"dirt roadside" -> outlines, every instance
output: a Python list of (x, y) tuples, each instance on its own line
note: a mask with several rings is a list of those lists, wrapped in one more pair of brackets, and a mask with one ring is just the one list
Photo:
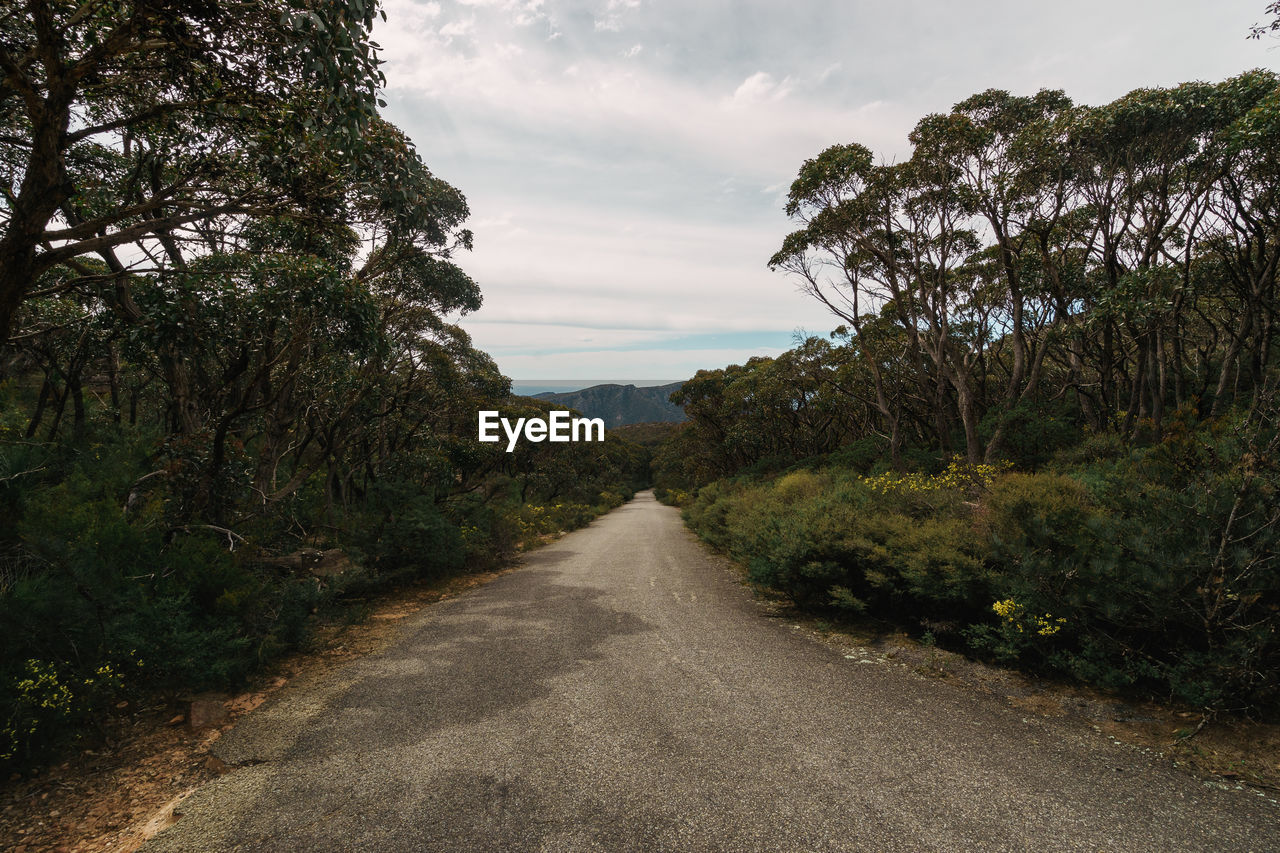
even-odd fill
[(792, 629), (840, 650), (847, 659), (868, 663), (903, 666), (919, 674), (999, 698), (1010, 707), (1041, 718), (1050, 718), (1093, 729), (1112, 741), (1164, 760), (1211, 785), (1251, 790), (1280, 806), (1280, 724), (1260, 722), (1231, 715), (1149, 701), (1137, 701), (1076, 684), (1043, 678), (969, 659), (963, 655), (919, 642), (902, 633), (874, 625), (837, 624), (798, 613), (781, 598), (757, 592), (771, 617), (787, 622)]

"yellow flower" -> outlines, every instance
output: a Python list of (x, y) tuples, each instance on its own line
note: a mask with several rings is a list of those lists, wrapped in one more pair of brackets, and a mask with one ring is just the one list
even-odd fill
[(1015, 627), (1018, 632), (1024, 632), (1024, 627), (1033, 628), (1038, 636), (1051, 636), (1059, 632), (1067, 620), (1063, 617), (1055, 617), (1050, 613), (1046, 613), (1042, 616), (1025, 617), (1023, 605), (1017, 603), (1014, 599), (1010, 598), (993, 603), (992, 610), (1009, 626)]

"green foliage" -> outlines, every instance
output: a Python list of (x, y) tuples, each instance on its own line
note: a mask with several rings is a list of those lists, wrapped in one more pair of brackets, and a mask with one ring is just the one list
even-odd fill
[(883, 460), (887, 448), (882, 440), (874, 436), (868, 436), (848, 443), (828, 456), (826, 462), (834, 467), (846, 469), (862, 474), (870, 473), (877, 463)]
[(784, 208), (796, 227), (768, 262), (822, 302), (842, 323), (830, 340), (810, 339), (784, 354), (700, 372), (675, 394), (691, 420), (654, 454), (657, 494), (679, 503), (695, 531), (748, 566), (750, 577), (813, 609), (840, 608), (927, 625), (941, 642), (1028, 667), (1200, 705), (1268, 710), (1280, 707), (1279, 441), (1276, 437), (1280, 352), (1274, 340), (1280, 234), (1268, 224), (1280, 220), (1280, 76), (1252, 70), (1224, 81), (1135, 90), (1107, 105), (1082, 107), (1055, 90), (1022, 97), (993, 88), (920, 120), (910, 135), (911, 156), (883, 163), (861, 144), (837, 144), (802, 164)]
[[(308, 216), (333, 217), (343, 189), (323, 179), (342, 169), (334, 161), (372, 161), (398, 179), (385, 184), (403, 206), (432, 206), (417, 190), (408, 159), (379, 161), (380, 141), (363, 150), (376, 114), (376, 91), (383, 81), (370, 33), (378, 4), (364, 0), (303, 5), (285, 0), (271, 0), (233, 8), (214, 4), (47, 4), (35, 12), (0, 17), (0, 40), (9, 56), (44, 56), (44, 62), (17, 61), (0, 83), (0, 184), (14, 189), (0, 217), (8, 261), (0, 271), (0, 341), (9, 340), (16, 312), (38, 279), (72, 257), (100, 254), (115, 264), (114, 250), (142, 239), (165, 243), (170, 253), (179, 251), (176, 239), (161, 236), (194, 222), (270, 209)], [(131, 314), (126, 281), (117, 280), (114, 306)], [(82, 268), (63, 282), (95, 273)], [(83, 230), (56, 231), (67, 225), (84, 225)], [(54, 249), (46, 235), (59, 232)]]
[(1049, 462), (1055, 452), (1075, 445), (1079, 435), (1079, 426), (1070, 407), (1060, 404), (1036, 405), (1024, 402), (1007, 409), (992, 409), (979, 424), (979, 435), (988, 443), (998, 428), (1002, 431), (1000, 450), (1002, 458), (1022, 469), (1035, 469)]
[(21, 60), (1, 80), (0, 184), (13, 190), (0, 214), (0, 436), (0, 704), (9, 728), (0, 763), (30, 763), (106, 707), (99, 670), (135, 655), (147, 666), (128, 670), (126, 689), (175, 691), (234, 686), (261, 664), (302, 641), (315, 614), (396, 583), (492, 566), (541, 538), (585, 524), (648, 483), (650, 451), (614, 436), (590, 445), (528, 445), (511, 454), (476, 440), (476, 412), (493, 408), (542, 415), (549, 405), (510, 399), (510, 382), (454, 321), (481, 306), (480, 288), (455, 259), (472, 245), (466, 197), (430, 172), (405, 134), (377, 115), (378, 62), (369, 36), (378, 5), (361, 0), (318, 4), (273, 0), (255, 4), (44, 4), (42, 13), (0, 15), (0, 43)]
[(684, 516), (701, 537), (746, 565), (750, 581), (782, 591), (798, 605), (816, 611), (841, 610), (943, 629), (940, 641), (1039, 671), (1058, 671), (1107, 688), (1156, 695), (1199, 706), (1274, 710), (1280, 695), (1280, 450), (1275, 407), (1267, 404), (1248, 414), (1170, 431), (1160, 443), (1120, 454), (1110, 442), (1085, 439), (1100, 452), (1059, 453), (1055, 472), (1025, 473), (953, 465), (937, 475), (883, 473), (868, 477), (836, 463), (764, 478), (717, 481), (700, 489)]
[(1065, 616), (1080, 645), (1060, 652), (1058, 662), (1076, 673), (1112, 684), (1164, 690), (1186, 702), (1203, 705), (1273, 706), (1280, 691), (1275, 662), (1280, 659), (1280, 578), (1275, 569), (1280, 550), (1275, 415), (1264, 410), (1249, 417), (1212, 422), (1196, 430), (1169, 434), (1162, 442), (1119, 461), (1098, 463), (1083, 479), (1092, 483), (1089, 508), (1009, 514), (1012, 532), (1002, 546), (1018, 560), (1005, 559), (1032, 606)]
[(1059, 549), (1066, 544), (1059, 538), (1066, 531), (1081, 531), (1097, 520), (1098, 512), (1089, 504), (1086, 490), (1079, 480), (1066, 475), (1045, 473), (1039, 474), (1009, 473), (995, 479), (983, 497), (979, 519), (981, 531), (997, 545), (1013, 554), (1038, 553)]
[(433, 501), (425, 497), (418, 497), (394, 509), (392, 517), (383, 529), (378, 542), (369, 549), (375, 565), (388, 567), (390, 572), (411, 574), (418, 577), (435, 578), (455, 572), (463, 565), (465, 555), (462, 534), (458, 527), (445, 518)]
[(29, 659), (7, 673), (8, 680), (0, 685), (0, 767), (27, 761), (53, 746), (75, 727), (85, 723), (96, 708), (116, 698), (124, 687), (124, 677), (120, 670), (107, 663), (98, 666), (91, 674), (83, 676), (70, 675), (56, 664), (34, 659)]
[[(940, 501), (925, 513), (913, 489), (885, 490), (881, 484), (836, 468), (819, 472), (799, 470), (767, 482), (727, 487), (717, 483), (702, 489), (685, 516), (704, 539), (746, 563), (751, 581), (783, 591), (800, 606), (820, 608), (871, 609), (886, 615), (951, 615), (983, 598), (989, 582), (981, 559), (983, 555), (956, 501)], [(929, 491), (953, 491), (958, 498), (965, 493), (960, 486)]]

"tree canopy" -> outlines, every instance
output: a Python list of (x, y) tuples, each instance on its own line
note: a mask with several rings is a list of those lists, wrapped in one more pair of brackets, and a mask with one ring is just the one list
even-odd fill
[(793, 275), (849, 329), (870, 405), (859, 431), (884, 436), (895, 456), (907, 439), (960, 448), (971, 463), (1002, 457), (1011, 413), (1049, 401), (1072, 400), (1091, 430), (1161, 430), (1171, 410), (1200, 405), (1208, 414), (1250, 397), (1274, 362), (1276, 261), (1280, 246), (1274, 128), (1280, 79), (1256, 70), (1218, 84), (1190, 83), (1167, 89), (1139, 89), (1101, 108), (1075, 105), (1060, 91), (1020, 97), (992, 89), (958, 103), (950, 113), (924, 117), (911, 133), (912, 156), (901, 163), (881, 163), (861, 144), (835, 145), (803, 164), (789, 194), (786, 211), (798, 225), (769, 264)]
[[(302, 636), (310, 614), (335, 600), (409, 578), (430, 578), (503, 560), (519, 547), (584, 523), (627, 497), (647, 476), (647, 453), (614, 437), (588, 445), (524, 445), (514, 453), (477, 441), (476, 416), (481, 408), (544, 415), (549, 405), (515, 399), (493, 359), (474, 348), (457, 320), (481, 306), (480, 287), (457, 262), (472, 243), (465, 195), (430, 172), (405, 134), (379, 115), (377, 46), (369, 39), (378, 4), (371, 1), (25, 0), (0, 11), (0, 519), (0, 764), (30, 761), (65, 731), (115, 702), (95, 672), (126, 667), (136, 682), (173, 689), (225, 687)], [(57, 705), (23, 687), (35, 674), (72, 697)], [(324, 553), (342, 569), (315, 573), (303, 557)]]
[[(216, 217), (286, 215), (319, 217), (333, 212), (344, 188), (335, 161), (358, 159), (366, 146), (364, 132), (376, 115), (376, 91), (382, 80), (370, 33), (377, 7), (373, 0), (221, 2), (31, 0), (10, 5), (0, 17), (0, 314), (0, 342), (12, 334), (16, 313), (26, 298), (81, 287), (94, 287), (126, 315), (135, 311), (124, 270), (134, 273), (158, 266), (148, 255), (168, 252), (196, 224)], [(84, 264), (86, 256), (102, 260), (105, 272)]]

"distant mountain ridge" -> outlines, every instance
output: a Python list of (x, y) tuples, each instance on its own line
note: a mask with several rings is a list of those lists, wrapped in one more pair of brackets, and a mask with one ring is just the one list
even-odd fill
[(687, 419), (682, 407), (670, 402), (669, 396), (682, 386), (684, 382), (675, 382), (666, 385), (642, 387), (629, 384), (605, 384), (593, 386), (577, 391), (561, 393), (547, 392), (536, 394), (536, 398), (575, 409), (587, 417), (601, 418), (607, 428), (640, 423), (663, 422), (681, 422)]

